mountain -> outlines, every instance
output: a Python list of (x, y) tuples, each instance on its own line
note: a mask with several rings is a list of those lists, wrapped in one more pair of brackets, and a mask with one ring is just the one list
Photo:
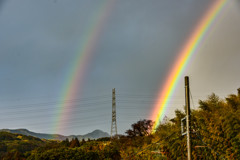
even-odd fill
[(37, 133), (30, 131), (26, 129), (1, 129), (0, 131), (6, 131), (4, 132), (15, 133), (30, 136), (36, 137), (42, 139), (60, 140), (65, 140), (66, 138), (70, 139), (75, 138), (77, 137), (79, 140), (86, 139), (96, 139), (104, 137), (110, 137), (110, 135), (106, 132), (104, 132), (100, 130), (94, 130), (93, 132), (85, 134), (86, 135), (74, 135), (66, 136), (58, 134), (51, 134), (41, 133)]
[(57, 134), (52, 134), (38, 133), (32, 132), (26, 129), (4, 129), (0, 130), (0, 131), (4, 131), (7, 132), (20, 134), (30, 136), (36, 137), (42, 139), (51, 139), (62, 140), (66, 139), (65, 136)]
[(104, 132), (100, 130), (95, 130), (92, 132), (84, 135), (85, 137), (89, 137), (91, 139), (96, 139), (104, 137), (110, 137), (110, 135), (106, 132)]
[(96, 139), (106, 137), (110, 137), (110, 135), (106, 132), (104, 132), (100, 130), (95, 130), (92, 132), (88, 133), (84, 135), (78, 135), (74, 136), (76, 135), (66, 136), (70, 139), (77, 137), (79, 140), (84, 139), (89, 139), (87, 138), (92, 139)]

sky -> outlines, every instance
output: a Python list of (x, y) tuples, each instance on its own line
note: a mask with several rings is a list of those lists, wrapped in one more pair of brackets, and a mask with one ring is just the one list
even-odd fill
[[(0, 0), (0, 128), (8, 128), (12, 129), (25, 128), (35, 132), (46, 133), (56, 133), (56, 125), (62, 126), (59, 134), (69, 135), (74, 134), (85, 134), (96, 129), (100, 129), (110, 133), (112, 116), (112, 88), (116, 88), (117, 124), (118, 133), (123, 134), (134, 123), (141, 119), (150, 119), (154, 107), (154, 103), (158, 94), (161, 90), (164, 81), (177, 57), (181, 48), (185, 44), (187, 39), (206, 12), (212, 0), (133, 0), (101, 0), (43, 0), (39, 1), (25, 0)], [(223, 98), (230, 94), (235, 94), (240, 85), (239, 63), (240, 55), (240, 0), (229, 0), (207, 33), (196, 54), (192, 57), (183, 74), (170, 101), (165, 114), (169, 118), (173, 117), (176, 109), (183, 110), (184, 103), (184, 76), (188, 75), (190, 79), (190, 87), (192, 98), (190, 107), (197, 109), (199, 99), (204, 100), (213, 92)], [(82, 49), (86, 44), (90, 46), (89, 58), (84, 62), (83, 75), (79, 84), (75, 86), (77, 92), (73, 98), (62, 103), (70, 103), (74, 100), (74, 105), (61, 113), (69, 116), (65, 122), (58, 123), (60, 104), (63, 100), (64, 91), (68, 84), (71, 67)], [(94, 43), (88, 42), (88, 37), (97, 30)], [(105, 14), (105, 19), (98, 18)]]

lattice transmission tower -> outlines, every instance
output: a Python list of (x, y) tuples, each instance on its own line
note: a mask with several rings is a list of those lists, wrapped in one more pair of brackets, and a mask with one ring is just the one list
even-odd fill
[(111, 138), (116, 135), (117, 135), (117, 130), (116, 115), (116, 101), (115, 88), (113, 88), (112, 91), (112, 116), (111, 131)]

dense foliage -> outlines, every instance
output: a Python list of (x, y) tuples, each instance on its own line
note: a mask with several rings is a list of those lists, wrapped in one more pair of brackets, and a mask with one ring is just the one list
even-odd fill
[(23, 156), (23, 154), (34, 149), (44, 145), (46, 143), (42, 140), (31, 136), (27, 136), (19, 134), (14, 134), (6, 132), (0, 132), (0, 159), (16, 159)]
[[(236, 95), (233, 94), (222, 100), (214, 94), (210, 95), (206, 101), (199, 100), (199, 110), (191, 110), (192, 130), (191, 134), (192, 140), (192, 155), (194, 159), (240, 159), (240, 89), (238, 89), (238, 94)], [(181, 119), (186, 116), (182, 111), (176, 110), (176, 117), (172, 119), (167, 122), (161, 124), (158, 128), (155, 136), (161, 138), (161, 149), (164, 154), (171, 159), (186, 159), (186, 136), (182, 136), (181, 131)], [(170, 135), (170, 137), (164, 138)]]
[[(186, 136), (181, 134), (181, 121), (185, 116), (184, 111), (176, 110), (175, 113), (175, 117), (171, 119), (165, 118), (156, 130), (154, 134), (150, 134), (153, 124), (152, 120), (141, 120), (131, 125), (131, 129), (127, 130), (125, 135), (119, 135), (111, 139), (107, 137), (96, 140), (84, 140), (80, 141), (76, 138), (70, 140), (68, 139), (61, 142), (43, 140), (29, 136), (4, 132), (0, 132), (0, 159), (17, 159), (21, 160), (25, 159), (30, 160), (61, 160), (69, 159), (73, 160), (78, 159), (95, 159), (93, 160), (112, 159), (116, 160), (125, 159), (133, 159), (137, 160), (148, 159), (152, 160), (157, 159), (186, 159), (187, 155)], [(210, 95), (207, 100), (199, 100), (199, 109), (195, 110), (191, 110), (191, 125), (192, 153), (193, 159), (240, 159), (240, 88), (237, 95), (232, 94), (222, 100), (214, 94)]]

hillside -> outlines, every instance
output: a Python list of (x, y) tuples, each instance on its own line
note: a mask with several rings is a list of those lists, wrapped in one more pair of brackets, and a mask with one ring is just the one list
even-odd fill
[[(113, 148), (108, 146), (109, 142), (109, 137), (107, 141), (100, 140), (95, 140), (79, 141), (75, 138), (70, 141), (66, 140), (60, 142), (60, 141), (43, 140), (32, 136), (28, 136), (16, 133), (10, 133), (9, 130), (5, 130), (9, 132), (0, 131), (0, 159), (7, 160), (19, 160), (52, 159), (56, 160), (63, 159), (70, 159), (74, 160), (83, 159), (111, 159), (120, 160), (120, 153)], [(88, 136), (97, 137), (99, 133), (103, 134), (98, 129)], [(28, 130), (24, 130), (20, 129), (19, 133), (20, 132), (27, 134), (29, 133)]]
[(0, 133), (0, 159), (2, 159), (1, 157), (4, 156), (8, 156), (5, 154), (9, 153), (13, 153), (13, 152), (18, 155), (20, 155), (28, 151), (30, 151), (34, 150), (34, 149), (45, 145), (47, 142), (35, 137), (29, 136), (24, 135), (20, 134), (5, 132), (1, 131)]
[(104, 132), (100, 130), (95, 130), (92, 132), (88, 133), (84, 135), (74, 135), (66, 136), (58, 134), (54, 134), (38, 133), (33, 132), (26, 129), (2, 129), (1, 131), (12, 133), (22, 134), (23, 135), (36, 137), (41, 139), (54, 140), (65, 140), (66, 138), (70, 139), (74, 138), (78, 138), (79, 140), (84, 139), (96, 139), (104, 137), (110, 137), (110, 135), (106, 132)]

